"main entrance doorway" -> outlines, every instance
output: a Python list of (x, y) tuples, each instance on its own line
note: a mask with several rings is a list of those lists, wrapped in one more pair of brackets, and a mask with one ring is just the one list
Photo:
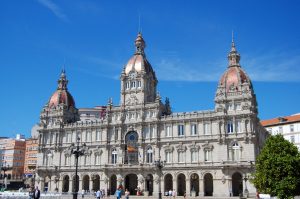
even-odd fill
[(213, 196), (213, 178), (212, 174), (208, 173), (206, 175), (205, 173), (204, 180), (204, 196)]
[(125, 189), (127, 189), (130, 193), (130, 195), (136, 195), (137, 193), (137, 189), (138, 183), (137, 179), (138, 179), (136, 174), (128, 174), (125, 178)]

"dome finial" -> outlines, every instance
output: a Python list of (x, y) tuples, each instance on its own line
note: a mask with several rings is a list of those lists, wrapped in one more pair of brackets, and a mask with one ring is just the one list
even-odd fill
[(63, 68), (61, 73), (60, 76), (59, 80), (58, 81), (58, 89), (61, 90), (67, 90), (67, 87), (68, 81), (66, 77), (65, 69)]
[(142, 36), (141, 32), (139, 32), (135, 41), (136, 50), (135, 54), (144, 54), (145, 42)]
[(232, 30), (232, 41), (231, 48), (230, 52), (228, 56), (229, 65), (228, 67), (238, 66), (239, 68), (240, 64), (239, 65), (240, 58), (240, 54), (237, 52), (234, 41), (234, 34)]

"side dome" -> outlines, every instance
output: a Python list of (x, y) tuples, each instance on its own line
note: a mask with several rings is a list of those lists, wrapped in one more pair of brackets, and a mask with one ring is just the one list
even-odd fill
[(54, 108), (59, 105), (64, 105), (69, 108), (70, 107), (74, 107), (75, 109), (75, 103), (74, 99), (67, 89), (68, 80), (66, 78), (65, 71), (63, 70), (58, 81), (58, 87), (57, 89), (50, 98), (48, 105), (49, 108)]
[(144, 52), (144, 49), (146, 45), (141, 33), (138, 33), (138, 35), (135, 41), (135, 45), (136, 49), (135, 53), (129, 60), (125, 66), (124, 69), (125, 74), (127, 75), (132, 71), (139, 73), (143, 71), (148, 72), (153, 72), (153, 70), (151, 65), (146, 58), (146, 56)]

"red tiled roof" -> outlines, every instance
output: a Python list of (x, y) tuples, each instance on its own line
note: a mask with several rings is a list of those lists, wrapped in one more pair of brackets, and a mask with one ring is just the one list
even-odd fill
[(266, 126), (277, 125), (285, 123), (289, 123), (293, 122), (300, 121), (300, 114), (295, 115), (287, 116), (275, 118), (267, 120), (263, 120), (259, 122), (262, 124), (262, 126)]

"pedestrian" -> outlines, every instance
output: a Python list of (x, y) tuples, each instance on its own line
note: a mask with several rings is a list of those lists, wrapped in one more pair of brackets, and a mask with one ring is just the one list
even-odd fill
[(186, 199), (186, 192), (184, 192), (184, 199)]
[(101, 198), (101, 191), (99, 189), (96, 193), (96, 198), (99, 199)]
[(116, 199), (121, 199), (122, 190), (120, 186), (119, 189), (116, 191), (115, 196), (118, 198)]
[(176, 195), (176, 193), (175, 188), (172, 192), (173, 199), (175, 199)]
[(86, 191), (82, 189), (81, 193), (82, 197), (83, 198), (84, 198), (85, 192)]
[(34, 191), (34, 199), (39, 199), (40, 197), (40, 189), (39, 191), (38, 186), (36, 186), (36, 189)]
[(29, 195), (29, 199), (34, 199), (34, 189), (31, 187), (30, 187), (28, 195)]
[(130, 191), (129, 193), (128, 189), (126, 189), (125, 194), (125, 199), (129, 199)]
[(171, 199), (172, 195), (172, 190), (170, 189), (168, 193), (168, 197), (169, 195)]

